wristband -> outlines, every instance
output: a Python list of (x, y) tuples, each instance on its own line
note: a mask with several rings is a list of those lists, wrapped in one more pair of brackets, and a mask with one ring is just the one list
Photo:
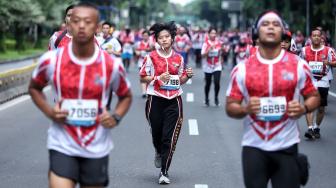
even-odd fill
[(122, 119), (123, 118), (119, 115), (114, 113), (114, 114), (111, 115), (111, 117), (113, 117), (115, 119), (116, 123), (116, 125), (118, 125)]

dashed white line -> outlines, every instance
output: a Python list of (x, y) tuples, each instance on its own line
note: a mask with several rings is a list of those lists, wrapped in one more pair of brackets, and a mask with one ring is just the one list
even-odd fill
[(189, 128), (189, 134), (192, 135), (199, 135), (197, 120), (195, 119), (190, 119), (188, 120)]
[(195, 184), (195, 188), (208, 188), (208, 185), (206, 184)]
[(336, 97), (336, 93), (329, 91), (329, 95), (334, 96), (332, 97)]
[(192, 80), (190, 78), (186, 83), (187, 85), (191, 85), (192, 84)]
[(189, 102), (194, 102), (194, 94), (192, 93), (187, 93), (186, 97), (186, 101)]

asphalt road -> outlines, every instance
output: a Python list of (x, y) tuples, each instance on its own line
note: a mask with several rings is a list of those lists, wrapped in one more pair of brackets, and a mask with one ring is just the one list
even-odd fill
[[(203, 106), (203, 73), (198, 68), (191, 84), (183, 86), (184, 92), (183, 96), (184, 104), (184, 122), (170, 170), (171, 184), (163, 187), (178, 188), (244, 188), (241, 167), (241, 151), (242, 121), (229, 118), (225, 113), (223, 106), (217, 107), (213, 106), (213, 98), (209, 99), (212, 106), (208, 108)], [(0, 187), (7, 188), (28, 188), (47, 187), (48, 156), (46, 146), (46, 138), (49, 121), (32, 103), (29, 97), (26, 96), (0, 106)], [(109, 168), (110, 180), (109, 188), (148, 188), (161, 187), (157, 184), (159, 171), (153, 164), (154, 154), (149, 127), (145, 119), (145, 100), (141, 96), (136, 69), (134, 67), (129, 74), (132, 85), (132, 89), (134, 96), (133, 104), (129, 112), (118, 127), (112, 130), (113, 140), (116, 148), (111, 152)], [(335, 160), (336, 152), (336, 127), (334, 122), (336, 111), (336, 98), (329, 96), (329, 106), (321, 131), (322, 139), (314, 141), (308, 141), (301, 137), (300, 151), (308, 155), (311, 163), (311, 173), (307, 188), (336, 188)], [(228, 82), (229, 69), (227, 67), (223, 72), (221, 81), (220, 102), (224, 103), (226, 89)], [(306, 131), (306, 124), (303, 117), (300, 121), (301, 132)], [(214, 96), (212, 87), (210, 96)], [(47, 91), (47, 96), (51, 93)]]

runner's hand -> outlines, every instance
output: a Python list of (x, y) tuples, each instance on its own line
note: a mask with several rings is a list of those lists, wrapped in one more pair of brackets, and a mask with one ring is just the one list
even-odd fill
[(261, 108), (260, 105), (260, 98), (258, 97), (251, 97), (246, 107), (246, 110), (247, 114), (256, 114), (260, 113)]
[(117, 124), (116, 120), (114, 119), (106, 109), (107, 108), (104, 108), (103, 113), (99, 115), (99, 118), (98, 116), (100, 124), (106, 128), (114, 128)]
[(170, 74), (167, 72), (163, 73), (160, 75), (160, 80), (165, 83), (167, 83), (168, 82), (170, 78)]
[(59, 124), (65, 124), (66, 120), (66, 118), (68, 115), (68, 111), (66, 110), (62, 110), (60, 106), (60, 103), (57, 103), (52, 110), (52, 115), (51, 113), (50, 117), (52, 120), (53, 121)]
[(288, 107), (287, 112), (288, 116), (291, 118), (297, 119), (298, 118), (305, 113), (305, 109), (298, 101), (294, 100), (288, 103)]
[(194, 75), (193, 71), (191, 67), (190, 67), (186, 69), (186, 73), (188, 78), (190, 78)]

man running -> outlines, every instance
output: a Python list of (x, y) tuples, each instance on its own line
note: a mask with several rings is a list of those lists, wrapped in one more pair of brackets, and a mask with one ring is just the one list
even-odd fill
[[(319, 104), (319, 96), (317, 91), (313, 84), (311, 73), (309, 67), (305, 61), (293, 54), (281, 49), (281, 40), (284, 29), (282, 20), (278, 13), (271, 11), (267, 11), (259, 16), (255, 24), (256, 31), (259, 39), (259, 46), (255, 55), (250, 56), (245, 63), (239, 64), (233, 69), (227, 92), (226, 111), (229, 116), (238, 119), (245, 118), (244, 125), (244, 132), (242, 142), (242, 160), (244, 181), (246, 188), (266, 188), (270, 179), (273, 187), (299, 188), (300, 184), (299, 171), (297, 161), (298, 145), (299, 141), (298, 118), (306, 113), (310, 112), (317, 108)], [(304, 104), (299, 103), (300, 95), (304, 96)]]
[(71, 5), (67, 7), (65, 11), (65, 16), (64, 21), (65, 19), (65, 25), (66, 25), (64, 30), (61, 30), (54, 33), (51, 37), (49, 41), (49, 45), (48, 49), (51, 50), (53, 50), (59, 47), (65, 46), (71, 41), (72, 37), (71, 30), (69, 30), (69, 26), (70, 20), (74, 6), (75, 5)]
[[(94, 35), (98, 27), (99, 21), (99, 10), (94, 6), (87, 3), (80, 3), (74, 7), (69, 26), (72, 32), (73, 38), (66, 46), (53, 51), (49, 51), (40, 58), (40, 62), (33, 74), (29, 88), (29, 92), (35, 104), (52, 122), (48, 132), (48, 142), (47, 147), (49, 151), (49, 187), (54, 188), (75, 188), (77, 183), (82, 187), (103, 187), (108, 185), (108, 156), (113, 147), (110, 130), (119, 123), (130, 107), (132, 98), (130, 87), (125, 71), (120, 63), (114, 63), (109, 54), (99, 48), (95, 43)], [(112, 113), (108, 112), (105, 107), (107, 100), (109, 88), (113, 88), (113, 90), (118, 97), (116, 107)], [(54, 106), (49, 105), (42, 90), (47, 84), (51, 84), (55, 95), (56, 101)]]
[(325, 108), (328, 104), (327, 100), (328, 96), (328, 93), (330, 85), (328, 74), (331, 66), (336, 66), (336, 60), (335, 53), (332, 48), (325, 46), (321, 44), (321, 37), (322, 33), (319, 28), (314, 28), (311, 33), (311, 42), (312, 42), (310, 46), (303, 47), (300, 56), (308, 62), (313, 74), (313, 78), (314, 84), (318, 89), (321, 99), (320, 105), (317, 111), (315, 123), (314, 120), (314, 112), (307, 113), (306, 117), (308, 128), (307, 133), (306, 131), (305, 136), (309, 139), (320, 138), (320, 126), (324, 117), (325, 113)]

